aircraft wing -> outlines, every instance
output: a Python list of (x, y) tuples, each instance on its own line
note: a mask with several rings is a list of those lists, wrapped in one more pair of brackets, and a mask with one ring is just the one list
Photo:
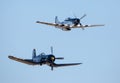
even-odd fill
[(97, 25), (81, 25), (71, 27), (73, 28), (84, 28), (91, 27), (95, 27), (104, 26), (104, 24), (99, 24)]
[(74, 63), (62, 64), (57, 64), (53, 63), (52, 66), (55, 67), (59, 67), (70, 66), (79, 65), (83, 63)]
[(23, 59), (12, 56), (8, 56), (8, 58), (16, 61), (30, 65), (38, 65), (30, 59)]
[(36, 21), (36, 23), (38, 23), (52, 26), (57, 27), (63, 28), (62, 29), (67, 31), (68, 30), (72, 30), (69, 28), (82, 28), (83, 29), (89, 27), (95, 27), (104, 26), (104, 24), (100, 24), (92, 25), (83, 25), (71, 26), (58, 24), (54, 23), (50, 23), (46, 22)]
[(56, 23), (52, 23), (44, 22), (36, 21), (36, 23), (44, 24), (52, 26), (57, 26), (57, 24)]
[(36, 23), (43, 24), (56, 27), (65, 28), (65, 29), (70, 27), (65, 25), (54, 23), (50, 23), (46, 22), (36, 21)]

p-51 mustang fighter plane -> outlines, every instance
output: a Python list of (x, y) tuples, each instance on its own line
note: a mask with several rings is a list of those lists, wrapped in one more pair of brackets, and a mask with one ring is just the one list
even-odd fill
[(72, 18), (68, 18), (66, 19), (62, 22), (59, 21), (57, 15), (55, 18), (55, 23), (50, 23), (46, 22), (36, 21), (36, 23), (44, 24), (52, 26), (56, 26), (54, 27), (59, 28), (65, 31), (69, 31), (73, 28), (82, 28), (84, 31), (84, 28), (91, 27), (104, 26), (103, 24), (95, 25), (82, 25), (80, 21), (82, 20), (80, 19), (82, 19), (87, 15), (85, 14), (80, 18), (76, 18), (78, 17)]
[(46, 64), (51, 67), (51, 70), (53, 70), (53, 67), (59, 67), (66, 66), (70, 66), (82, 64), (83, 63), (74, 63), (62, 64), (58, 64), (54, 63), (56, 59), (59, 59), (60, 60), (65, 58), (61, 57), (55, 57), (53, 54), (53, 49), (51, 46), (51, 54), (45, 55), (45, 53), (41, 53), (40, 55), (36, 56), (36, 51), (37, 50), (33, 49), (32, 59), (23, 59), (12, 56), (8, 56), (8, 58), (16, 61), (30, 65), (39, 65), (43, 66), (41, 65)]

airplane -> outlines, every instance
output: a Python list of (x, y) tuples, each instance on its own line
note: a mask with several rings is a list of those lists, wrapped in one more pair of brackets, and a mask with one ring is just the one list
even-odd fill
[(84, 30), (84, 28), (91, 27), (104, 26), (104, 24), (92, 25), (82, 25), (81, 21), (80, 23), (81, 19), (82, 19), (87, 15), (85, 14), (80, 18), (76, 18), (78, 17), (72, 18), (69, 17), (67, 18), (62, 22), (59, 21), (57, 15), (55, 18), (55, 23), (50, 23), (46, 22), (36, 21), (36, 23), (48, 25), (53, 26), (57, 28), (62, 29), (64, 31), (69, 31), (73, 28), (80, 28)]
[(41, 66), (45, 64), (51, 67), (51, 70), (53, 70), (53, 67), (57, 67), (68, 66), (79, 65), (83, 63), (72, 63), (60, 64), (56, 64), (55, 61), (56, 59), (61, 60), (65, 58), (61, 57), (55, 57), (53, 54), (53, 47), (51, 47), (51, 54), (47, 54), (47, 55), (44, 53), (42, 53), (37, 56), (36, 55), (36, 49), (33, 49), (32, 55), (32, 59), (23, 59), (15, 57), (10, 55), (9, 57), (8, 55), (8, 58), (16, 61), (30, 65), (40, 65)]

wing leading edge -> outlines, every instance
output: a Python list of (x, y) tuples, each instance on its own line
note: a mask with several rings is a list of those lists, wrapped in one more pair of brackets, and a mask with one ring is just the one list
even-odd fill
[(23, 59), (12, 56), (8, 56), (8, 58), (16, 61), (30, 65), (37, 65), (38, 63), (33, 62), (32, 59)]
[(52, 23), (44, 22), (36, 21), (36, 23), (44, 24), (52, 26), (57, 26), (57, 24), (56, 23)]

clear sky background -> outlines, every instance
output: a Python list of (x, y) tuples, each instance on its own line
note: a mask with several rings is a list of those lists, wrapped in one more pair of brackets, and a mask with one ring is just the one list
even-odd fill
[[(120, 83), (120, 0), (0, 0), (0, 83)], [(54, 56), (61, 56), (66, 59), (57, 61), (55, 63), (60, 63), (79, 62), (83, 63), (82, 65), (69, 67), (55, 68), (51, 72), (50, 67), (46, 66), (31, 66), (17, 62), (8, 59), (8, 55), (11, 55), (22, 58), (32, 58), (32, 51), (35, 47), (39, 55), (42, 51), (49, 55), (50, 51), (50, 46), (54, 46)], [(84, 13), (88, 15), (81, 21), (84, 24), (105, 24), (105, 27), (86, 28), (85, 30), (79, 29), (73, 29), (69, 32), (63, 31), (50, 26), (38, 24), (34, 23), (38, 20), (48, 22), (53, 22), (56, 15), (59, 19), (61, 21), (68, 17), (74, 17), (74, 13), (77, 17), (81, 17)]]

